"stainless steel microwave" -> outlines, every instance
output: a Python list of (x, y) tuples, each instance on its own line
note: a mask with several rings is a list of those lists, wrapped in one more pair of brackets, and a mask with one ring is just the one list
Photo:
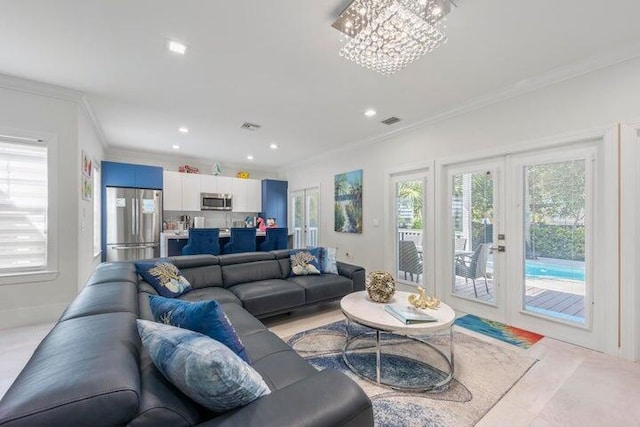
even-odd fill
[(232, 194), (206, 193), (201, 193), (201, 210), (210, 210), (231, 211), (233, 206), (232, 203)]

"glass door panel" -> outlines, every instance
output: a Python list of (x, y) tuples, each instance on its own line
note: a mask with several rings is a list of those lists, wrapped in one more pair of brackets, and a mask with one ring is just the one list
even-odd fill
[(293, 248), (304, 248), (310, 246), (318, 246), (319, 226), (319, 188), (310, 188), (292, 192), (290, 197), (291, 207), (290, 211), (292, 216), (291, 220), (293, 235)]
[(478, 171), (457, 173), (452, 176), (451, 189), (451, 228), (450, 235), (452, 252), (452, 291), (454, 295), (466, 298), (479, 300), (495, 304), (494, 279), (494, 257), (492, 251), (494, 238), (495, 208), (494, 173), (488, 169)]
[(586, 245), (585, 221), (586, 213), (586, 159), (524, 165), (523, 235), (524, 239), (523, 309), (529, 312), (579, 324), (585, 324), (585, 301), (586, 279), (585, 261)]
[(396, 249), (395, 253), (396, 273), (397, 280), (419, 285), (424, 285), (424, 257), (425, 193), (426, 173), (393, 177), (394, 192), (395, 242)]

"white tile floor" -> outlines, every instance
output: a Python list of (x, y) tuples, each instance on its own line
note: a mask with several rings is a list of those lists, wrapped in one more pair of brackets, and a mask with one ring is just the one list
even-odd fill
[[(537, 427), (554, 426), (639, 426), (640, 420), (640, 364), (626, 361), (548, 338), (544, 338), (525, 352), (539, 360), (511, 390), (487, 413), (477, 426), (533, 426)], [(0, 397), (4, 394), (39, 343), (53, 325), (49, 324), (4, 330), (0, 330)], [(343, 316), (336, 303), (299, 312), (291, 316), (280, 316), (270, 319), (266, 323), (273, 332), (284, 337), (334, 321), (341, 320)], [(493, 339), (476, 334), (480, 338), (489, 340)], [(510, 344), (495, 341), (500, 345)]]

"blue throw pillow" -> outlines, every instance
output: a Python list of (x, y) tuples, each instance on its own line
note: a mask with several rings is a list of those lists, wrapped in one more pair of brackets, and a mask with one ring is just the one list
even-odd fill
[(141, 275), (160, 295), (170, 298), (175, 298), (191, 290), (191, 285), (176, 266), (168, 259), (162, 258), (155, 261), (141, 261), (135, 263), (137, 273)]
[(321, 265), (322, 273), (333, 274), (338, 274), (337, 263), (337, 248), (323, 247), (321, 251), (322, 254), (321, 259)]
[(310, 275), (314, 275), (321, 274), (320, 255), (320, 248), (310, 248), (308, 249), (303, 249), (293, 250), (290, 252), (291, 272), (291, 276)]
[(244, 346), (226, 315), (216, 300), (197, 302), (192, 302), (155, 296), (150, 296), (150, 307), (155, 320), (162, 323), (198, 332), (208, 336), (220, 342), (225, 345), (246, 362), (251, 363)]
[(259, 373), (224, 345), (206, 336), (193, 331), (150, 321), (137, 320), (137, 327), (143, 344), (157, 368), (167, 379), (192, 400), (215, 412), (222, 412), (246, 405), (262, 396), (270, 394), (270, 390)]

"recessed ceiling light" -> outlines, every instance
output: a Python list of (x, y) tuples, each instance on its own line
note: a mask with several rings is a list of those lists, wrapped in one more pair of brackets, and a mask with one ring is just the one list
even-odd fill
[(185, 134), (189, 132), (189, 129), (185, 127), (181, 127), (177, 130), (179, 130), (179, 132), (184, 133), (185, 133)]
[(371, 117), (376, 115), (376, 111), (372, 109), (367, 109), (364, 114), (368, 117)]
[(254, 159), (253, 155), (247, 155), (247, 160), (252, 160)]
[(187, 47), (185, 44), (172, 40), (168, 40), (167, 44), (167, 48), (171, 51), (178, 54), (184, 55), (186, 51)]
[(177, 150), (181, 148), (181, 146), (176, 144), (172, 145), (172, 148), (175, 150)]
[(277, 144), (273, 143), (271, 145), (270, 143), (270, 148), (273, 150), (275, 150), (279, 148), (279, 146)]

